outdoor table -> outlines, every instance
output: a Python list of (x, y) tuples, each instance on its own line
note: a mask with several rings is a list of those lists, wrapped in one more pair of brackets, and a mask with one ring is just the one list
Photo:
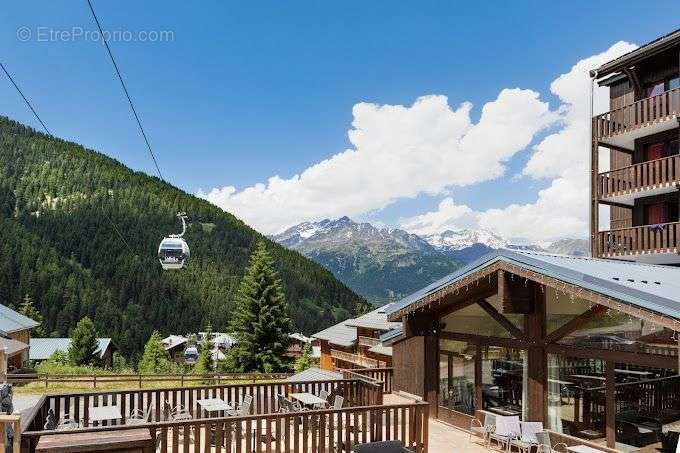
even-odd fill
[(299, 401), (302, 405), (307, 406), (313, 406), (319, 404), (326, 404), (327, 401), (311, 393), (307, 392), (300, 392), (298, 393), (291, 393), (289, 396), (293, 399)]
[(145, 428), (137, 429), (98, 432), (90, 433), (83, 432), (77, 433), (68, 433), (44, 435), (40, 437), (35, 449), (36, 453), (83, 453), (107, 451), (120, 453), (133, 451), (139, 453), (153, 453), (155, 449), (155, 444), (151, 436), (150, 430)]
[(233, 410), (233, 407), (228, 403), (219, 398), (208, 398), (206, 399), (202, 399), (196, 400), (197, 404), (206, 412), (224, 412), (228, 411)]
[(88, 419), (90, 423), (94, 422), (113, 421), (122, 419), (122, 415), (119, 407), (115, 405), (108, 406), (98, 406), (89, 408), (89, 415)]

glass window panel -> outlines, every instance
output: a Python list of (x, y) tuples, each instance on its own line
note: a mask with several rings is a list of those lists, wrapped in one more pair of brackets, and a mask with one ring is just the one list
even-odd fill
[[(450, 332), (473, 334), (485, 336), (505, 338), (511, 338), (512, 336), (508, 331), (477, 304), (474, 304), (449, 314), (440, 320), (445, 324), (443, 330)], [(502, 314), (509, 320), (519, 328), (521, 328), (523, 321), (523, 315), (517, 314)], [(501, 313), (502, 313), (496, 298), (490, 298), (486, 300)]]
[(665, 88), (665, 83), (663, 82), (658, 82), (649, 86), (647, 89), (647, 97), (651, 97), (659, 95), (664, 92)]
[(546, 314), (547, 332), (550, 333), (573, 319), (589, 309), (593, 305), (589, 302), (557, 291), (550, 287), (546, 287)]
[(474, 414), (475, 362), (476, 346), (468, 343), (441, 339), (440, 344), (439, 375), (439, 405), (448, 409), (472, 415)]
[(525, 351), (521, 350), (496, 346), (484, 346), (482, 350), (482, 363), (483, 409), (502, 415), (520, 415), (523, 419), (524, 415), (523, 409), (527, 407), (524, 400), (526, 394), (527, 376)]
[(562, 433), (593, 441), (600, 441), (605, 439), (606, 412), (605, 362), (598, 359), (587, 359), (549, 354), (548, 359), (548, 426), (553, 430)]
[(668, 81), (668, 90), (672, 90), (675, 89), (680, 88), (680, 78), (676, 77), (677, 78), (673, 78)]
[[(675, 436), (669, 433), (680, 430), (680, 378), (674, 370), (655, 367), (647, 367), (618, 363), (615, 366), (616, 388), (616, 439), (617, 443), (633, 447), (631, 451), (642, 447), (646, 451), (658, 451), (674, 442)], [(667, 448), (663, 451), (676, 451)]]

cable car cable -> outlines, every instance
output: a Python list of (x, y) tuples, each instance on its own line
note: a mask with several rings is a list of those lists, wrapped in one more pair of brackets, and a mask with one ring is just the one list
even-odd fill
[(29, 101), (23, 93), (4, 65), (0, 61), (0, 66), (10, 81), (23, 99), (36, 118), (42, 126), (45, 131), (48, 135), (52, 135)]
[[(18, 86), (18, 85), (9, 73), (4, 65), (0, 61), (0, 67), (14, 86), (30, 109), (38, 120), (48, 135), (53, 136), (36, 111), (28, 100), (24, 95)], [(138, 254), (134, 251), (120, 231), (116, 225), (108, 215), (105, 211), (102, 211), (116, 233), (124, 244), (133, 255), (138, 256)]]
[(91, 1), (87, 0), (88, 5), (98, 29), (103, 43), (106, 49), (114, 67), (116, 73), (126, 96), (139, 128), (155, 166), (161, 180), (165, 181), (154, 153), (153, 152), (151, 146), (136, 110), (130, 95), (128, 91), (110, 47), (106, 39), (99, 20), (93, 8)]

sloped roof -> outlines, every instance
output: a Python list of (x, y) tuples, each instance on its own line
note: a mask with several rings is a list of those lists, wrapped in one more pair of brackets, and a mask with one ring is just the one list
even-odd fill
[(668, 266), (637, 263), (614, 260), (571, 256), (529, 251), (501, 249), (489, 254), (401, 300), (389, 308), (388, 315), (403, 309), (432, 293), (456, 282), (498, 261), (506, 262), (595, 292), (660, 314), (680, 319), (680, 268)]
[(387, 321), (387, 311), (392, 304), (388, 304), (357, 318), (350, 319), (345, 322), (347, 326), (366, 328), (387, 331), (394, 327), (396, 323)]
[(19, 313), (4, 305), (0, 305), (0, 334), (5, 335), (18, 331), (36, 327), (41, 324)]
[(291, 376), (286, 379), (287, 382), (315, 381), (338, 380), (342, 380), (343, 378), (342, 374), (335, 372), (321, 369), (313, 367)]
[(311, 343), (313, 339), (304, 335), (305, 334), (299, 333), (293, 333), (288, 335), (291, 338), (299, 341), (305, 343)]
[[(69, 338), (31, 338), (30, 343), (29, 360), (47, 360), (54, 352), (58, 351), (67, 352), (70, 345), (71, 339)], [(98, 347), (97, 352), (99, 352), (100, 358), (103, 357), (107, 349), (111, 343), (111, 338), (98, 338), (99, 347)]]
[(597, 70), (591, 71), (591, 75), (605, 76), (622, 70), (626, 67), (630, 67), (642, 59), (652, 54), (666, 50), (680, 43), (680, 28), (643, 45), (619, 57), (600, 66)]
[(162, 339), (161, 342), (164, 346), (165, 350), (168, 350), (185, 343), (188, 341), (188, 338), (180, 335), (170, 335)]
[(381, 342), (385, 343), (391, 340), (395, 339), (403, 334), (403, 327), (401, 323), (396, 323), (398, 324), (387, 332), (383, 333), (380, 337)]
[(8, 357), (10, 357), (30, 347), (26, 344), (17, 340), (6, 338), (0, 337), (0, 348), (6, 348), (6, 353)]
[(392, 356), (393, 352), (393, 350), (391, 346), (383, 346), (382, 344), (378, 344), (369, 348), (369, 352), (370, 352), (381, 355), (388, 356)]
[(312, 335), (312, 337), (327, 341), (338, 346), (349, 347), (353, 346), (356, 342), (357, 338), (356, 328), (347, 325), (345, 320), (344, 321), (325, 329)]

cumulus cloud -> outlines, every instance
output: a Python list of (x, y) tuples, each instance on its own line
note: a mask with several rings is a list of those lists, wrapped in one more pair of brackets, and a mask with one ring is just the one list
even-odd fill
[[(532, 155), (521, 173), (524, 177), (551, 180), (549, 187), (538, 192), (536, 202), (510, 205), (503, 208), (475, 211), (464, 205), (455, 205), (453, 198), (447, 198), (440, 203), (437, 210), (401, 220), (401, 227), (413, 232), (429, 233), (452, 229), (472, 227), (489, 229), (508, 238), (525, 239), (537, 242), (546, 242), (563, 237), (588, 236), (589, 220), (589, 121), (590, 85), (589, 70), (634, 49), (635, 45), (619, 41), (604, 52), (579, 61), (568, 73), (560, 75), (551, 85), (551, 91), (562, 103), (555, 111), (559, 116), (557, 131), (545, 137), (534, 147)], [(606, 112), (608, 105), (608, 89), (597, 87), (594, 93), (594, 112)]]
[(473, 123), (470, 116), (472, 106), (468, 101), (452, 108), (445, 96), (426, 96), (418, 98), (411, 106), (359, 103), (354, 106), (352, 128), (348, 133), (352, 147), (316, 164), (289, 178), (274, 176), (267, 181), (239, 190), (231, 185), (206, 191), (199, 191), (198, 195), (231, 212), (262, 232), (273, 233), (302, 221), (347, 215), (354, 216), (381, 209), (401, 198), (412, 198), (421, 194), (438, 195), (453, 187), (470, 185), (503, 176), (506, 161), (530, 144), (537, 133), (554, 122), (558, 117), (534, 90), (503, 89), (496, 99), (483, 105), (479, 122)]

